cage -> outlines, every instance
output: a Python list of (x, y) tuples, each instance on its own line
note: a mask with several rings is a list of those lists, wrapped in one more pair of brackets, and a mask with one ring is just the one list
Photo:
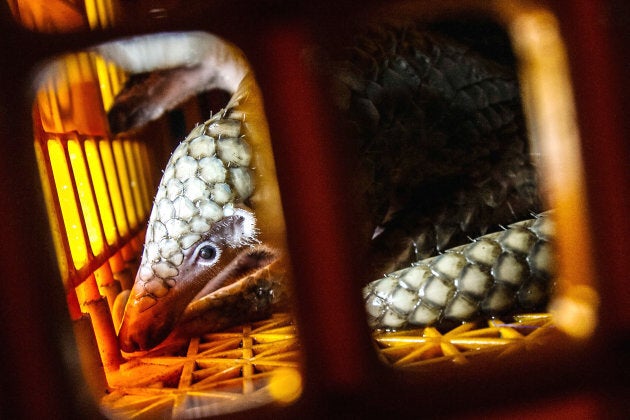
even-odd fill
[[(352, 1), (312, 5), (281, 2), (209, 2), (60, 2), (48, 7), (35, 2), (8, 1), (3, 7), (2, 119), (3, 141), (3, 314), (5, 318), (1, 409), (10, 417), (204, 418), (214, 416), (334, 417), (396, 414), (426, 416), (523, 415), (550, 416), (562, 409), (583, 418), (623, 413), (624, 343), (627, 339), (625, 238), (628, 232), (625, 126), (611, 110), (622, 109), (626, 91), (621, 90), (623, 27), (628, 8), (613, 0), (599, 5), (564, 2), (427, 2), (365, 3), (359, 11)], [(480, 15), (500, 25), (508, 35), (517, 61), (525, 111), (534, 145), (540, 151), (545, 185), (557, 216), (558, 281), (550, 313), (524, 314), (511, 323), (497, 318), (482, 326), (466, 324), (449, 332), (428, 329), (370, 333), (360, 300), (361, 244), (356, 243), (353, 218), (357, 214), (340, 179), (349, 175), (342, 148), (329, 143), (337, 125), (319, 81), (303, 64), (304, 54), (314, 43), (330, 47), (348, 35), (348, 15), (358, 20), (371, 15), (418, 16), (429, 22)], [(130, 357), (118, 348), (116, 296), (133, 286), (155, 189), (169, 153), (223, 96), (215, 93), (196, 97), (165, 117), (132, 134), (112, 135), (105, 114), (130, 74), (91, 51), (92, 46), (131, 35), (185, 30), (206, 30), (238, 44), (252, 64), (264, 99), (275, 163), (282, 207), (277, 223), (285, 223), (296, 297), (291, 309), (262, 320), (166, 345), (140, 357)]]

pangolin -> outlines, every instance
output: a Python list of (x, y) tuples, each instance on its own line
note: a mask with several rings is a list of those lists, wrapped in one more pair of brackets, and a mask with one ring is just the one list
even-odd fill
[[(373, 211), (369, 221), (374, 278), (386, 276), (367, 285), (364, 291), (368, 321), (373, 328), (390, 328), (458, 322), (517, 310), (542, 308), (551, 292), (553, 269), (553, 224), (547, 214), (523, 223), (516, 222), (541, 210), (535, 171), (530, 159), (520, 104), (518, 85), (512, 69), (474, 51), (467, 43), (416, 25), (384, 26), (367, 32), (338, 55), (322, 57), (319, 70), (330, 79), (335, 104), (346, 120), (347, 140), (358, 142), (360, 177), (352, 181)], [(251, 203), (257, 177), (248, 136), (241, 131), (249, 116), (240, 108), (253, 84), (253, 75), (243, 55), (233, 46), (210, 34), (195, 32), (144, 36), (102, 45), (96, 50), (132, 73), (153, 72), (149, 77), (123, 90), (109, 114), (112, 130), (120, 131), (138, 127), (201, 91), (219, 87), (233, 95), (228, 106), (194, 129), (173, 153), (158, 189), (148, 227), (144, 253), (118, 336), (124, 351), (152, 348), (174, 329), (194, 332), (214, 330), (235, 323), (268, 315), (283, 293), (281, 274), (268, 268), (280, 257), (277, 250), (260, 243), (255, 213), (266, 203)], [(469, 242), (494, 227), (515, 224), (502, 231)]]

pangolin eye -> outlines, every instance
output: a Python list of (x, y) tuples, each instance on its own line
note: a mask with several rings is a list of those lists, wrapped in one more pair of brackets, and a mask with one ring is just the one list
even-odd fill
[(201, 248), (200, 249), (198, 254), (201, 259), (207, 260), (211, 260), (215, 258), (217, 254), (217, 250), (214, 246), (210, 245), (206, 245)]

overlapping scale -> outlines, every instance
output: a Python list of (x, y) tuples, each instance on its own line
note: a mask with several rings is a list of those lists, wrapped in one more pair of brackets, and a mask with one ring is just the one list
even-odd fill
[(199, 241), (204, 233), (208, 232), (214, 223), (233, 213), (234, 204), (245, 201), (253, 192), (253, 178), (250, 167), (252, 151), (241, 132), (243, 115), (227, 109), (218, 113), (204, 123), (195, 127), (187, 137), (174, 151), (165, 169), (156, 196), (147, 231), (143, 256), (139, 272), (139, 277), (149, 295), (158, 298), (165, 295), (174, 284), (173, 278), (178, 274), (178, 267), (183, 261), (183, 252)]
[(425, 326), (439, 324), (443, 322), (461, 322), (471, 320), (479, 316), (493, 316), (523, 309), (529, 310), (540, 309), (546, 302), (554, 271), (554, 263), (552, 243), (554, 229), (550, 213), (543, 213), (534, 219), (517, 223), (500, 232), (486, 235), (468, 244), (454, 248), (441, 255), (420, 261), (412, 266), (389, 274), (365, 287), (363, 294), (371, 328), (397, 329), (413, 326)]

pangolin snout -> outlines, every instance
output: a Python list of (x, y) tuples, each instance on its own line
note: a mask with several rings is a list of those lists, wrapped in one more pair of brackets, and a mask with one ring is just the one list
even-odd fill
[[(199, 266), (182, 271), (171, 290), (159, 298), (151, 294), (146, 288), (146, 284), (152, 284), (154, 281), (143, 282), (137, 277), (126, 306), (119, 334), (120, 349), (129, 353), (153, 348), (166, 339), (173, 330), (177, 328), (183, 313), (192, 303), (219, 290), (224, 290), (224, 295), (232, 293), (236, 300), (243, 291), (236, 286), (227, 291), (230, 285), (234, 285), (249, 277), (261, 272), (275, 262), (279, 257), (276, 251), (263, 245), (258, 245), (239, 250), (231, 250), (232, 256), (213, 270)], [(202, 304), (193, 307), (197, 309), (202, 308)], [(207, 329), (212, 329), (214, 325), (207, 325)]]
[(146, 325), (142, 325), (138, 321), (132, 324), (123, 322), (119, 334), (119, 342), (121, 350), (129, 353), (151, 349), (163, 341), (167, 337), (173, 326), (172, 321), (165, 324), (158, 325), (154, 323), (150, 323)]
[(164, 302), (156, 302), (153, 306), (146, 309), (147, 301), (154, 298), (147, 296), (138, 298), (133, 296), (133, 291), (130, 299), (126, 306), (125, 313), (119, 332), (118, 337), (121, 350), (128, 352), (132, 352), (151, 349), (164, 340), (172, 330), (180, 311), (177, 305), (169, 305)]

